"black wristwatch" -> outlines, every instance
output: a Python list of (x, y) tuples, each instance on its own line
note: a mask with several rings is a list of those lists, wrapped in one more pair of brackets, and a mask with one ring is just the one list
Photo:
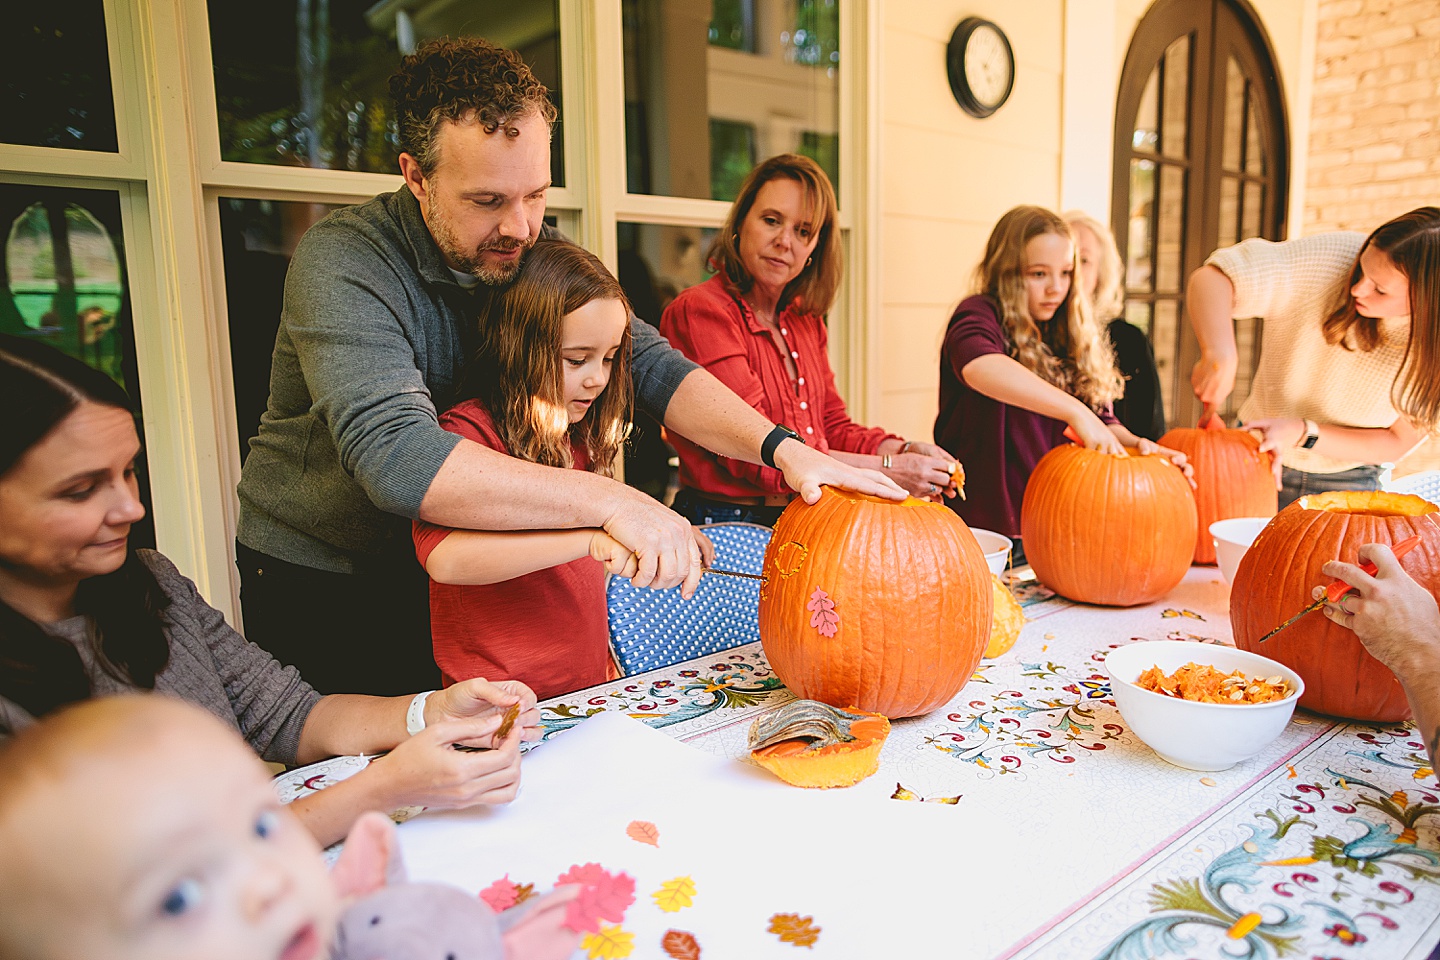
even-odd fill
[(1303, 428), (1305, 432), (1301, 440), (1297, 441), (1297, 446), (1303, 449), (1312, 449), (1319, 440), (1318, 425), (1313, 420), (1305, 419)]
[(797, 432), (786, 426), (777, 424), (762, 442), (761, 451), (761, 460), (764, 465), (776, 469), (774, 454), (780, 443), (786, 439), (795, 439), (803, 444), (804, 441)]

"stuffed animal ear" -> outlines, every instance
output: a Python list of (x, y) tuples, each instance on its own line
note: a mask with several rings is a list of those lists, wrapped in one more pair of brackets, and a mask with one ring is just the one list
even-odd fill
[(564, 926), (567, 905), (581, 892), (579, 885), (565, 885), (536, 900), (500, 914), (498, 920), (504, 931), (502, 935), (506, 960), (565, 960), (574, 954), (581, 934)]
[(343, 850), (331, 872), (332, 881), (341, 897), (347, 899), (365, 896), (383, 887), (388, 883), (401, 883), (406, 879), (393, 824), (389, 818), (376, 812), (369, 812), (358, 818), (346, 838)]

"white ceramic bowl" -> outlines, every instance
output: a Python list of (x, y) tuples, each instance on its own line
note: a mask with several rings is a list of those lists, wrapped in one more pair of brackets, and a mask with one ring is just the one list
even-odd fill
[(1242, 517), (1216, 521), (1208, 527), (1214, 544), (1218, 565), (1226, 582), (1231, 584), (1241, 558), (1271, 518)]
[(1003, 574), (1013, 547), (1013, 542), (1010, 538), (992, 531), (971, 527), (971, 531), (979, 543), (985, 556), (986, 563), (992, 573), (998, 576)]
[[(1135, 642), (1110, 652), (1105, 660), (1115, 701), (1130, 729), (1163, 759), (1180, 767), (1217, 772), (1254, 756), (1276, 739), (1286, 727), (1304, 690), (1303, 680), (1291, 669), (1267, 657), (1226, 646), (1185, 641), (1151, 640)], [(1291, 694), (1279, 701), (1259, 704), (1214, 704), (1182, 700), (1138, 687), (1135, 682), (1141, 673), (1155, 665), (1168, 675), (1192, 660), (1198, 664), (1208, 664), (1227, 673), (1240, 668), (1249, 678), (1282, 676), (1290, 686)]]

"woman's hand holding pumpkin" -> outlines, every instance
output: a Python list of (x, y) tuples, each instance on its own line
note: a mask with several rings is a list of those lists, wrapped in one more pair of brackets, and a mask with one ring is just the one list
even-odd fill
[(1269, 453), (1277, 490), (1282, 488), (1282, 468), (1281, 459), (1284, 450), (1294, 447), (1306, 436), (1306, 425), (1304, 419), (1294, 418), (1272, 418), (1257, 420), (1244, 424), (1245, 428), (1260, 439), (1260, 452)]
[(1146, 438), (1138, 438), (1137, 451), (1142, 455), (1159, 454), (1169, 459), (1175, 466), (1179, 468), (1190, 483), (1191, 487), (1195, 488), (1194, 467), (1189, 463), (1187, 455), (1181, 451), (1168, 447), (1163, 446)]

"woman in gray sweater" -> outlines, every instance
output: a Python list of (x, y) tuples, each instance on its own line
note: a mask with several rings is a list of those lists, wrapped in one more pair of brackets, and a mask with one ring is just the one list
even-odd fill
[[(439, 808), (509, 802), (519, 786), (519, 739), (539, 736), (534, 694), (522, 684), (469, 681), (436, 693), (392, 698), (317, 694), (301, 677), (237, 634), (163, 555), (129, 545), (130, 527), (144, 516), (134, 472), (140, 444), (127, 395), (110, 378), (47, 346), (7, 336), (0, 341), (0, 485), (0, 738), (67, 703), (121, 691), (152, 690), (201, 705), (238, 730), (264, 759), (285, 764), (309, 763), (331, 755), (390, 752), (386, 760), (296, 804), (295, 811), (323, 844), (338, 841), (361, 812), (417, 805)], [(521, 711), (513, 732), (494, 743), (506, 709), (518, 703)], [(482, 752), (456, 751), (455, 743), (495, 747)]]

